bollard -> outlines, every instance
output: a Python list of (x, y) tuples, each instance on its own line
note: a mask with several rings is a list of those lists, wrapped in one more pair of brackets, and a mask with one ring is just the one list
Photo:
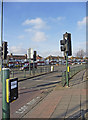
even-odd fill
[(3, 68), (2, 71), (2, 76), (3, 74), (2, 79), (3, 77), (2, 84), (2, 119), (4, 119), (8, 118), (8, 120), (10, 120), (10, 104), (6, 102), (6, 79), (9, 79), (9, 73), (10, 75), (9, 68)]

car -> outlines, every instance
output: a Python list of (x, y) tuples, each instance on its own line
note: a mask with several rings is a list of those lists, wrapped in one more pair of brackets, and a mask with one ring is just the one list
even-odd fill
[(81, 64), (81, 62), (77, 62), (77, 64)]
[(24, 65), (24, 66), (19, 69), (22, 70), (28, 70), (29, 68), (29, 66), (28, 65)]
[(8, 65), (9, 68), (13, 68), (14, 66), (14, 64), (8, 64)]
[(20, 67), (20, 64), (15, 64), (15, 67)]
[[(29, 64), (25, 64), (24, 66), (19, 69), (20, 70), (29, 70)], [(30, 65), (31, 71), (33, 68), (33, 63), (31, 63)], [(37, 68), (37, 64), (36, 63), (34, 64), (35, 68)]]
[(82, 64), (86, 64), (86, 62), (82, 62)]
[(72, 65), (75, 65), (75, 63), (72, 63)]

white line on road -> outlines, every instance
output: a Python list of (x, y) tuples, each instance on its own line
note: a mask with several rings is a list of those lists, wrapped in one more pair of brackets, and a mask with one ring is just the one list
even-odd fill
[(28, 108), (30, 106), (37, 102), (40, 98), (41, 97), (36, 97), (36, 98), (31, 100), (30, 102), (26, 103), (27, 104), (23, 106), (15, 112), (17, 114), (21, 114), (25, 112)]

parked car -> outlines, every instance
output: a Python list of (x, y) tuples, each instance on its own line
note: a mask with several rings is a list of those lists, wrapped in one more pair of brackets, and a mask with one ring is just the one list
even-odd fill
[(18, 64), (15, 64), (15, 67), (20, 67), (22, 65)]
[(82, 64), (86, 64), (86, 62), (82, 62)]
[(81, 64), (81, 62), (76, 63), (79, 64)]
[[(21, 70), (29, 70), (29, 64), (25, 64), (24, 66), (19, 69)], [(33, 63), (31, 63), (30, 65), (31, 71), (33, 68)], [(34, 64), (35, 68), (37, 68), (37, 63)]]
[(29, 69), (29, 65), (24, 65), (24, 66), (19, 69), (21, 70), (28, 70)]
[(14, 64), (8, 64), (8, 65), (9, 68), (13, 68), (14, 66)]

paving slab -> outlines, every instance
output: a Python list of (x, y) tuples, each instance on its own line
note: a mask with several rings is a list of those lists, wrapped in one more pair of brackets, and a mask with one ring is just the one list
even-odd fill
[(66, 110), (59, 110), (59, 111), (54, 113), (51, 117), (52, 118), (65, 118), (66, 114)]
[(0, 120), (1, 120), (2, 116), (2, 83), (0, 81)]
[(44, 99), (44, 100), (40, 102), (37, 106), (24, 116), (24, 118), (62, 118), (60, 119), (69, 118), (75, 118), (79, 119), (80, 118), (84, 118), (86, 117), (88, 113), (87, 108), (86, 108), (88, 104), (85, 103), (87, 103), (86, 90), (86, 82), (84, 82), (83, 75), (85, 71), (81, 71), (81, 72), (74, 76), (70, 82), (70, 87), (68, 88), (64, 88), (62, 87), (58, 88), (58, 86), (45, 98)]

